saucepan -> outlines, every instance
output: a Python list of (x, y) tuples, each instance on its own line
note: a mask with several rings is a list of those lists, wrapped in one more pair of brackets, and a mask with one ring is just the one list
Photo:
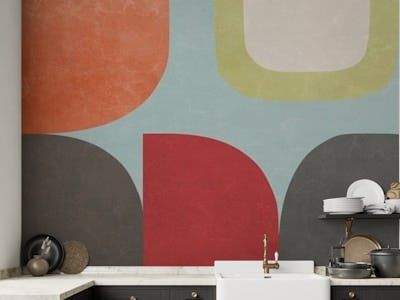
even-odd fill
[(369, 253), (371, 259), (371, 263), (375, 271), (376, 277), (395, 278), (400, 277), (400, 248), (385, 248), (383, 249), (378, 249), (374, 250)]

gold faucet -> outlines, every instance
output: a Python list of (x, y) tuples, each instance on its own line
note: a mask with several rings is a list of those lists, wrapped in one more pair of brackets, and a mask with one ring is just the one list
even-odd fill
[(268, 274), (270, 269), (279, 269), (278, 256), (278, 252), (275, 252), (275, 259), (274, 263), (269, 263), (267, 253), (268, 253), (267, 249), (268, 243), (267, 234), (264, 234), (263, 245), (264, 243), (264, 249), (263, 262), (263, 266), (264, 274)]

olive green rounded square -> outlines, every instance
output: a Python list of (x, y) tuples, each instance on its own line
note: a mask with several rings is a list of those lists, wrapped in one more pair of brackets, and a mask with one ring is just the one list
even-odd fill
[(216, 50), (219, 72), (228, 83), (241, 93), (251, 97), (268, 100), (287, 100), (291, 101), (314, 100), (327, 100), (359, 97), (370, 93), (384, 86), (390, 79), (394, 70), (398, 51), (398, 19), (399, 5), (398, 0), (370, 0), (371, 13), (368, 45), (365, 55), (360, 62), (349, 68), (335, 71), (323, 72), (281, 72), (265, 69), (253, 61), (246, 50), (244, 37), (243, 14), (243, 0), (215, 0)]

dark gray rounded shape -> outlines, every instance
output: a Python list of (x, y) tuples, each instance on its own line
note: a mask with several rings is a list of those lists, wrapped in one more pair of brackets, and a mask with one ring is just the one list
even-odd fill
[[(305, 259), (314, 260), (317, 265), (327, 265), (331, 246), (339, 244), (344, 236), (344, 219), (330, 220), (319, 220), (318, 215), (322, 214), (322, 199), (345, 196), (348, 186), (356, 180), (366, 178), (376, 181), (385, 190), (389, 187), (391, 182), (398, 181), (399, 152), (399, 136), (394, 134), (349, 134), (338, 136), (328, 140), (315, 148), (304, 158), (294, 174), (285, 197), (280, 224), (280, 255), (282, 259), (292, 260)], [(355, 220), (353, 228), (353, 234), (364, 234), (375, 238), (384, 246), (390, 245), (397, 246), (399, 234), (398, 219), (382, 220), (377, 221), (367, 220)]]
[(22, 198), (22, 242), (24, 243), (31, 237), (41, 232), (45, 232), (57, 237), (61, 242), (68, 240), (79, 240), (85, 244), (90, 254), (90, 265), (142, 265), (142, 210), (140, 198), (133, 182), (124, 167), (111, 155), (95, 145), (73, 138), (51, 135), (23, 135), (22, 164), (22, 179), (23, 183)]

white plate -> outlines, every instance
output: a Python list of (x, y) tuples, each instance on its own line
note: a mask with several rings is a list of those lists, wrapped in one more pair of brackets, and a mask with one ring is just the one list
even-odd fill
[(335, 198), (332, 198), (324, 199), (323, 202), (340, 201), (356, 200), (363, 199), (363, 197), (339, 197)]
[(323, 211), (324, 213), (331, 214), (354, 214), (361, 213), (364, 211), (360, 210), (362, 211), (358, 210), (356, 211), (350, 210), (352, 211)]
[(354, 198), (343, 197), (339, 198), (334, 198), (322, 200), (325, 205), (330, 204), (352, 204), (363, 203), (362, 199), (363, 199), (362, 197)]
[(340, 197), (342, 198), (337, 198), (327, 199), (323, 200), (323, 208), (324, 212), (359, 212), (363, 211), (363, 203), (362, 198), (350, 198)]
[(339, 211), (358, 210), (363, 209), (363, 205), (361, 204), (359, 205), (324, 205), (323, 208), (326, 209), (335, 210)]
[(350, 185), (347, 191), (347, 197), (364, 197), (363, 200), (364, 205), (376, 204), (385, 202), (385, 196), (383, 191), (381, 187), (375, 182), (371, 180), (367, 179), (362, 179), (354, 182)]
[(363, 212), (363, 208), (362, 207), (360, 208), (328, 208), (324, 207), (323, 210), (325, 212), (330, 212), (328, 213), (337, 212), (350, 212), (354, 213), (359, 212)]
[(324, 203), (323, 205), (327, 207), (337, 206), (352, 207), (359, 207), (359, 206), (363, 207), (363, 201), (359, 201), (361, 202), (353, 203)]
[(354, 211), (356, 212), (352, 211), (350, 212), (346, 211), (342, 211), (344, 212), (326, 212), (327, 214), (334, 215), (348, 215), (353, 214), (360, 213), (360, 211)]
[(323, 207), (323, 211), (326, 212), (332, 212), (349, 211), (355, 211), (362, 212), (364, 210), (363, 207)]

